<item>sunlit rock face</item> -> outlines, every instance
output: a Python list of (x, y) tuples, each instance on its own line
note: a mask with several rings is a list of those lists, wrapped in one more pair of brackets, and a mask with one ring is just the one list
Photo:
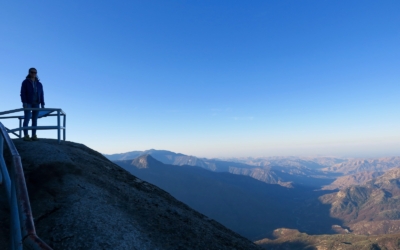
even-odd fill
[(378, 172), (380, 171), (375, 172), (371, 171), (366, 171), (368, 172), (360, 172), (355, 174), (342, 176), (337, 178), (336, 180), (329, 185), (328, 185), (322, 188), (325, 190), (329, 190), (342, 189), (355, 185), (361, 185), (366, 183), (366, 182), (378, 177), (384, 174), (386, 172)]
[(307, 250), (311, 249), (320, 250), (363, 250), (372, 250), (379, 249), (396, 250), (400, 249), (400, 234), (370, 235), (372, 236), (364, 235), (356, 235), (346, 232), (339, 234), (327, 235), (329, 234), (321, 235), (309, 235), (305, 233), (302, 233), (297, 230), (281, 228), (274, 231), (275, 239), (268, 239), (268, 238), (257, 241), (256, 243), (266, 249), (281, 250), (295, 249), (298, 250)]
[[(256, 245), (175, 199), (164, 191), (137, 178), (108, 160), (99, 153), (90, 149), (84, 145), (70, 142), (63, 142), (59, 145), (55, 140), (47, 140), (43, 139), (37, 142), (25, 142), (21, 140), (13, 140), (21, 156), (23, 165), (34, 218), (38, 236), (55, 249), (211, 249), (259, 249)], [(4, 205), (4, 200), (0, 200), (2, 204), (0, 212), (0, 233), (0, 249), (7, 249), (9, 241), (7, 236), (8, 232), (7, 210)]]
[(400, 233), (400, 168), (396, 167), (389, 170), (380, 176), (372, 179), (366, 182), (362, 185), (351, 186), (343, 189), (336, 193), (325, 195), (319, 198), (323, 203), (331, 205), (330, 214), (333, 217), (343, 220), (345, 226), (348, 226), (354, 234), (383, 234)]

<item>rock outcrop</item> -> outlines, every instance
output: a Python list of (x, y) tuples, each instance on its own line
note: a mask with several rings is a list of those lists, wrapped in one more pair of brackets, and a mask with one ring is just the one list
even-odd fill
[(389, 170), (384, 174), (367, 182), (363, 185), (352, 186), (343, 189), (338, 192), (324, 195), (319, 198), (325, 204), (331, 205), (330, 213), (332, 217), (343, 220), (344, 226), (349, 227), (354, 234), (381, 234), (400, 233), (400, 171), (400, 167)]
[(400, 234), (370, 235), (372, 236), (362, 235), (345, 234), (323, 235), (310, 235), (303, 233), (301, 233), (297, 230), (281, 228), (274, 231), (275, 239), (265, 239), (255, 242), (266, 249), (281, 250), (290, 250), (294, 249), (299, 250), (384, 250), (382, 249), (391, 250), (396, 250), (400, 249)]
[[(69, 142), (62, 142), (59, 146), (55, 140), (44, 139), (37, 142), (25, 142), (21, 140), (13, 140), (21, 156), (24, 169), (34, 217), (37, 233), (43, 240), (55, 249), (180, 249), (258, 249), (258, 246), (177, 200), (166, 192), (132, 175), (120, 167), (106, 159), (103, 155), (81, 144)], [(0, 228), (8, 228), (7, 215), (8, 211), (2, 206), (0, 212)], [(0, 234), (0, 249), (6, 249), (9, 240)]]

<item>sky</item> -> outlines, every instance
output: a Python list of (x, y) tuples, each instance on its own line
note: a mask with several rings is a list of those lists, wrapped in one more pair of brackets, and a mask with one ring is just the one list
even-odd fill
[[(31, 66), (36, 68), (44, 88), (46, 108), (63, 108), (67, 115), (67, 140), (84, 144), (102, 153), (110, 154), (149, 149), (163, 149), (201, 157), (323, 156), (362, 157), (400, 156), (400, 83), (400, 1), (286, 0), (238, 1), (234, 0), (118, 1), (39, 1), (3, 1), (0, 10), (0, 111), (16, 109), (22, 106), (19, 95), (21, 84)], [(56, 138), (56, 131), (39, 131), (38, 137)], [(39, 119), (39, 125), (55, 125), (54, 118)], [(17, 121), (3, 120), (7, 128), (17, 127)]]

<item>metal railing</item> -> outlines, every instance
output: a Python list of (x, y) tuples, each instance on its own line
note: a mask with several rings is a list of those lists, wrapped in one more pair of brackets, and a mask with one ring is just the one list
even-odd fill
[[(6, 128), (7, 132), (11, 133), (19, 138), (23, 137), (21, 131), (28, 129), (29, 130), (35, 129), (36, 130), (48, 130), (57, 129), (57, 134), (58, 142), (60, 143), (61, 134), (61, 130), (63, 130), (63, 140), (66, 141), (66, 113), (62, 109), (54, 108), (22, 108), (20, 109), (10, 110), (8, 111), (0, 112), (0, 119), (11, 119), (15, 118), (19, 119), (19, 128), (11, 129)], [(27, 110), (38, 111), (39, 115), (38, 119), (44, 117), (53, 116), (57, 116), (57, 126), (34, 126), (22, 127), (22, 120), (24, 119), (24, 115), (16, 116), (3, 116), (5, 115), (20, 112)], [(61, 117), (63, 117), (63, 124), (61, 127)], [(19, 133), (17, 134), (17, 130)]]
[[(4, 186), (11, 213), (11, 228), (10, 232), (11, 238), (11, 250), (22, 250), (24, 246), (28, 249), (37, 250), (53, 250), (48, 245), (37, 236), (35, 228), (28, 194), (26, 186), (24, 174), (20, 156), (4, 125), (0, 122), (0, 183)], [(12, 163), (9, 174), (3, 155), (4, 143), (5, 141), (12, 156)]]

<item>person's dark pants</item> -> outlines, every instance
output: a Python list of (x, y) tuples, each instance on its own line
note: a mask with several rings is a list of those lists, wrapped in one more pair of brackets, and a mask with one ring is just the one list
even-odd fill
[[(23, 127), (27, 127), (29, 123), (29, 121), (32, 117), (32, 126), (37, 126), (37, 122), (39, 111), (24, 110), (24, 118)], [(27, 108), (39, 108), (39, 104), (27, 104)], [(28, 134), (28, 130), (26, 129), (24, 129), (24, 136), (27, 136)], [(34, 128), (32, 131), (32, 136), (36, 135), (36, 131)]]

